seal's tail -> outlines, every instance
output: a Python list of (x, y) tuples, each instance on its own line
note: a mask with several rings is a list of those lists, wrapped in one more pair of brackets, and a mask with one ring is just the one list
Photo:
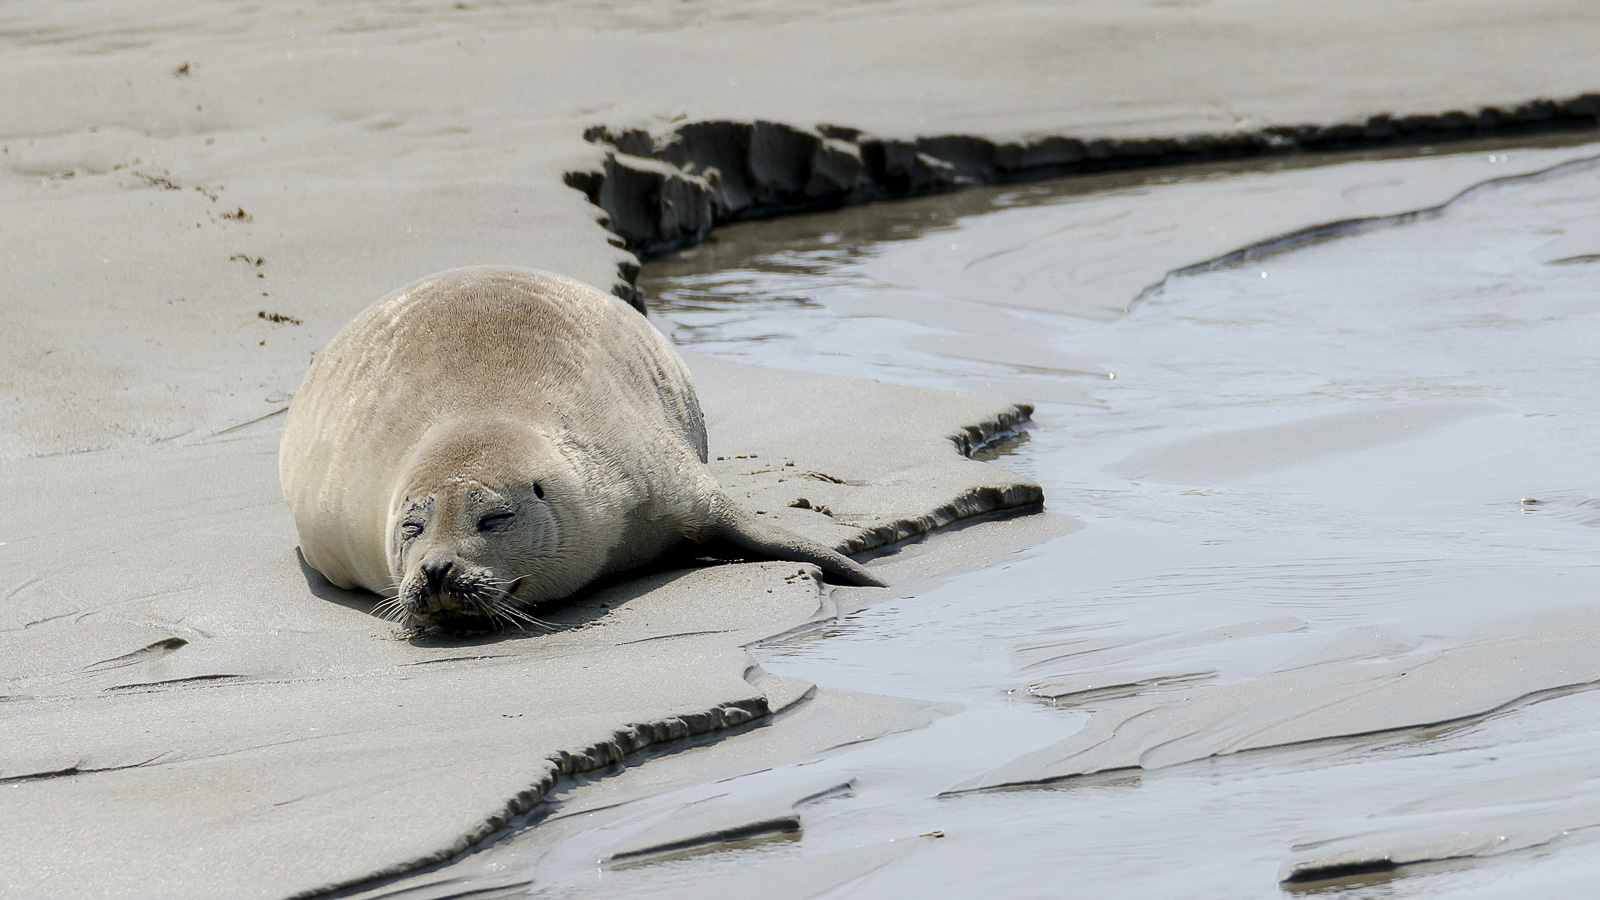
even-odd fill
[(725, 499), (720, 498), (713, 506), (708, 539), (724, 542), (763, 558), (810, 563), (816, 565), (832, 580), (859, 586), (887, 587), (886, 583), (863, 566), (846, 556), (820, 543), (780, 527), (760, 522)]

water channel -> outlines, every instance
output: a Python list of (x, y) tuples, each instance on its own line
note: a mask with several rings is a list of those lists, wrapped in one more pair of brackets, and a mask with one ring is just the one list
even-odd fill
[[(918, 896), (1268, 898), (1300, 893), (1351, 898), (1582, 894), (1600, 875), (1600, 691), (1600, 566), (1600, 180), (1599, 147), (1447, 148), (1410, 157), (1297, 159), (1002, 187), (728, 227), (707, 244), (645, 269), (656, 322), (685, 350), (767, 365), (995, 394), (1036, 404), (1031, 428), (990, 455), (1045, 486), (1049, 513), (1074, 517), (1082, 529), (873, 604), (825, 629), (753, 648), (764, 669), (844, 691), (913, 699), (932, 715), (932, 725), (719, 782), (663, 790), (603, 827), (578, 831), (502, 869), (533, 866), (537, 896)], [(1482, 169), (1424, 214), (1378, 217), (1259, 246), (1144, 282), (1135, 254), (1270, 208), (1292, 219), (1298, 191), (1404, 191), (1406, 179), (1451, 166)], [(803, 835), (624, 865), (595, 863), (644, 825), (715, 800), (803, 797)]]

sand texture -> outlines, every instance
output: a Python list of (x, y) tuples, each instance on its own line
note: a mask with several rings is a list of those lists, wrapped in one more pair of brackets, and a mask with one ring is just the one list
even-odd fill
[[(408, 641), (368, 612), (370, 597), (333, 588), (300, 563), (275, 478), (276, 426), (267, 421), (212, 442), (171, 441), (150, 449), (15, 459), (8, 462), (5, 505), (21, 512), (5, 548), (19, 572), (5, 612), (5, 751), (4, 884), (24, 898), (159, 889), (165, 896), (209, 896), (216, 884), (238, 885), (240, 896), (286, 896), (323, 890), (450, 857), (532, 808), (559, 777), (605, 767), (653, 744), (749, 723), (797, 699), (786, 678), (763, 690), (741, 645), (833, 615), (834, 605), (810, 568), (793, 564), (754, 564), (665, 573), (622, 584), (552, 616), (570, 629), (547, 635), (507, 634), (478, 639)], [(754, 495), (784, 495), (786, 471), (812, 472), (836, 463), (833, 439), (869, 422), (875, 454), (848, 472), (868, 501), (851, 501), (852, 487), (829, 483), (838, 510), (863, 522), (843, 529), (823, 515), (827, 538), (844, 547), (882, 530), (897, 536), (952, 517), (923, 502), (983, 494), (996, 506), (1038, 504), (1037, 488), (993, 466), (963, 460), (955, 437), (1017, 416), (1005, 402), (945, 393), (900, 403), (907, 389), (835, 379), (825, 406), (782, 395), (781, 418), (813, 423), (842, 415), (837, 429), (788, 429), (787, 465), (735, 481)], [(753, 462), (771, 412), (747, 405), (741, 414), (714, 406), (714, 454)], [(766, 376), (723, 364), (701, 376), (709, 397), (734, 396)], [(69, 473), (76, 487), (47, 507), (31, 502)]]
[[(455, 857), (531, 814), (562, 780), (793, 708), (806, 724), (769, 753), (785, 760), (928, 722), (928, 711), (880, 700), (842, 700), (756, 668), (743, 647), (864, 603), (858, 590), (829, 591), (803, 566), (770, 563), (655, 573), (596, 592), (554, 618), (566, 628), (551, 635), (408, 641), (367, 612), (372, 598), (333, 589), (301, 563), (275, 474), (282, 414), (314, 354), (354, 314), (387, 291), (434, 271), (485, 262), (546, 268), (632, 297), (639, 252), (687, 244), (728, 219), (1018, 178), (1175, 160), (1594, 124), (1600, 105), (1591, 49), (1600, 44), (1600, 14), (1577, 2), (1339, 3), (1306, 12), (1259, 0), (1194, 5), (1089, 3), (686, 4), (654, 1), (629, 5), (423, 2), (405, 6), (149, 2), (94, 9), (29, 1), (0, 11), (0, 84), (8, 85), (0, 134), (0, 403), (0, 807), (0, 897), (303, 897), (373, 882)], [(1034, 482), (962, 454), (1024, 422), (1030, 408), (1016, 401), (745, 367), (693, 357), (720, 481), (755, 512), (855, 553), (994, 512), (1037, 510), (1044, 497)], [(1288, 209), (1237, 203), (1214, 212), (1215, 230), (1171, 244), (1135, 227), (1096, 250), (1113, 271), (1065, 311), (1110, 316), (1171, 272), (1300, 229), (1436, 206), (1482, 178), (1464, 169), (1368, 196), (1305, 174)], [(791, 831), (806, 793), (720, 811), (612, 849), (640, 853)], [(1022, 526), (954, 537), (942, 562), (913, 550), (881, 565), (893, 580), (990, 558), (998, 549), (1074, 529), (1065, 516), (1033, 516)], [(1082, 756), (1069, 745), (985, 777), (975, 788), (1137, 765), (1150, 731)], [(1534, 669), (1453, 712), (1465, 717), (1600, 673), (1582, 645), (1554, 647), (1571, 670)], [(805, 866), (843, 884), (930, 844), (919, 839), (838, 851)], [(1351, 442), (1456, 419), (1468, 412), (1445, 407), (1397, 412)], [(1296, 739), (1304, 730), (1286, 726), (1248, 742), (1195, 739), (1171, 760)], [(1258, 472), (1331, 423), (1303, 422), (1242, 467)], [(1052, 687), (1056, 695), (1202, 674), (1187, 670)], [(1196, 477), (1160, 453), (1126, 463), (1143, 474)], [(1471, 654), (1427, 657), (1440, 678), (1470, 675)], [(1400, 705), (1392, 718), (1329, 724), (1338, 733), (1411, 725)], [(1365, 687), (1416, 703), (1393, 673), (1375, 669)], [(1280, 682), (1286, 690), (1337, 690), (1311, 667)], [(1262, 698), (1196, 686), (1192, 696), (1224, 706)], [(1191, 213), (1209, 201), (1200, 189), (1172, 200)], [(733, 877), (712, 889), (734, 895), (756, 886)], [(1471, 653), (1519, 653), (1511, 638)], [(1554, 162), (1528, 155), (1509, 176)]]
[(1325, 653), (1329, 661), (1300, 665), (1241, 684), (1196, 687), (1104, 707), (1073, 737), (1021, 757), (952, 789), (957, 792), (1052, 782), (1121, 769), (1151, 769), (1252, 750), (1472, 720), (1546, 693), (1600, 682), (1600, 649), (1593, 612), (1579, 609), (1550, 621), (1506, 623), (1477, 642), (1432, 653), (1395, 653), (1378, 644), (1349, 655), (1367, 664), (1353, 667), (1342, 652)]

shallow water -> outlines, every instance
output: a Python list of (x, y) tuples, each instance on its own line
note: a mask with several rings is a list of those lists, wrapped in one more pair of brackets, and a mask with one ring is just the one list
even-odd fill
[[(928, 727), (716, 784), (676, 788), (636, 802), (631, 816), (561, 841), (537, 865), (536, 893), (621, 896), (668, 891), (736, 895), (756, 885), (771, 896), (961, 896), (1274, 897), (1290, 891), (1360, 898), (1551, 894), (1600, 876), (1591, 836), (1600, 830), (1600, 673), (1600, 531), (1600, 395), (1600, 164), (1583, 162), (1469, 191), (1435, 214), (1374, 222), (1170, 278), (1116, 316), (1081, 298), (1083, 265), (1059, 248), (1119, 220), (1114, 210), (1203, 180), (1212, 192), (1269, 190), (1290, 172), (1205, 170), (998, 189), (725, 229), (716, 243), (646, 271), (658, 321), (687, 349), (771, 365), (994, 393), (1038, 404), (1030, 432), (992, 455), (1044, 484), (1050, 510), (1080, 518), (1088, 527), (992, 566), (895, 593), (830, 628), (754, 648), (765, 669), (834, 688), (938, 703), (945, 714)], [(633, 835), (694, 805), (786, 797), (811, 784), (849, 782), (852, 789), (798, 806), (804, 837), (623, 867), (593, 864)], [(1360, 869), (1401, 868), (1280, 886), (1293, 865), (1344, 860)], [(922, 273), (982, 269), (999, 274), (942, 294)]]

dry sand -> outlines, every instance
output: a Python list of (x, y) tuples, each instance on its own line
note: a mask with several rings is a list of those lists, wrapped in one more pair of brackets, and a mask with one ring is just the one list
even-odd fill
[[(827, 616), (859, 596), (821, 589), (796, 566), (768, 564), (657, 575), (585, 600), (560, 635), (439, 644), (398, 641), (361, 598), (331, 589), (301, 567), (275, 478), (280, 415), (314, 352), (354, 313), (387, 290), (440, 268), (487, 262), (537, 266), (610, 287), (635, 264), (573, 181), (591, 190), (638, 246), (696, 237), (716, 217), (1074, 168), (1347, 140), (1593, 121), (1600, 16), (1578, 2), (1288, 5), (1259, 1), (1198, 4), (862, 4), (415, 4), (406, 6), (142, 4), (97, 8), (26, 2), (0, 12), (6, 120), (0, 131), (1, 313), (12, 337), (0, 349), (0, 678), (0, 896), (283, 896), (316, 894), (451, 857), (532, 808), (560, 776), (604, 765), (642, 747), (748, 723), (806, 698), (810, 687), (753, 670), (742, 645)], [(838, 544), (860, 550), (981, 512), (1038, 501), (1025, 479), (962, 458), (958, 449), (1017, 420), (1012, 402), (692, 362), (710, 415), (719, 477), (754, 504)], [(1348, 216), (1346, 198), (1315, 191), (1271, 227), (1286, 231)], [(915, 726), (870, 705), (834, 721), (841, 731)], [(804, 485), (834, 516), (796, 509), (784, 468), (831, 475)], [(751, 146), (756, 129), (684, 130), (686, 122), (783, 122)], [(1136, 280), (1149, 285), (1191, 259), (1150, 255)], [(1023, 529), (1057, 534), (1071, 523), (1040, 516)], [(927, 555), (898, 563), (924, 569), (956, 564)], [(962, 565), (983, 560), (983, 546), (951, 555)], [(607, 126), (611, 145), (583, 139), (594, 126)]]

